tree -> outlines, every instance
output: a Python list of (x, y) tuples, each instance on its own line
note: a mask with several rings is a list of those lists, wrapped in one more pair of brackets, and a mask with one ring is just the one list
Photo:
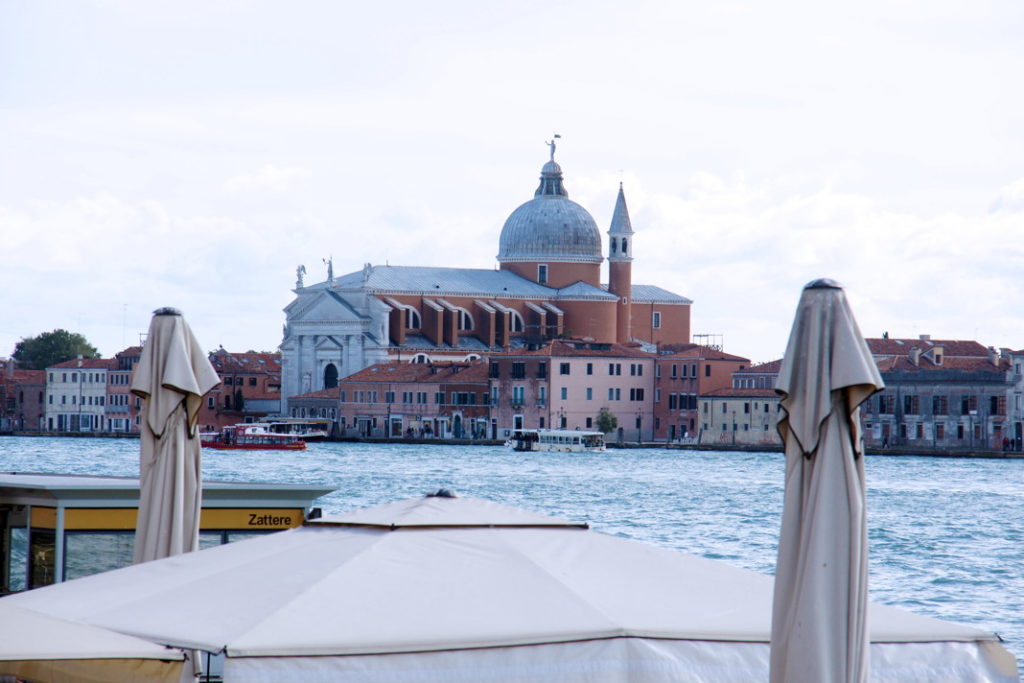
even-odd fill
[(601, 408), (596, 418), (596, 425), (599, 430), (606, 434), (613, 432), (618, 426), (618, 422), (617, 417), (606, 408)]
[(12, 357), (25, 369), (41, 370), (59, 363), (77, 358), (80, 354), (83, 358), (99, 358), (100, 354), (96, 348), (90, 344), (83, 335), (60, 329), (49, 332), (45, 332), (33, 337), (24, 338), (16, 344)]

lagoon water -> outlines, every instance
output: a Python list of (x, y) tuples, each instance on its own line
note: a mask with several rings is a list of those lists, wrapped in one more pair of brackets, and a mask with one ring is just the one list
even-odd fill
[[(502, 447), (482, 446), (322, 443), (300, 453), (204, 451), (204, 480), (325, 484), (338, 490), (318, 501), (325, 515), (421, 495), (439, 488), (590, 523), (593, 529), (715, 559), (771, 575), (774, 569), (783, 493), (783, 456), (776, 453), (703, 452), (657, 449), (611, 450), (604, 454), (565, 455), (514, 453)], [(867, 457), (871, 599), (999, 633), (1020, 662), (1024, 663), (1024, 460), (969, 460), (923, 457)], [(0, 470), (131, 476), (138, 475), (138, 441), (126, 439), (0, 437)]]

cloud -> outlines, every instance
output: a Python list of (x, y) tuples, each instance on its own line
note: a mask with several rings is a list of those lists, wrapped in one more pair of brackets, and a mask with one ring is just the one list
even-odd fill
[(308, 177), (312, 174), (304, 168), (297, 166), (291, 166), (281, 167), (267, 164), (253, 173), (240, 175), (230, 178), (225, 184), (225, 188), (230, 191), (245, 191), (266, 190), (281, 191), (289, 189), (296, 179)]
[(1021, 178), (1001, 188), (996, 198), (990, 206), (990, 212), (995, 213), (1002, 211), (1011, 212), (1017, 212), (1024, 211), (1024, 178)]

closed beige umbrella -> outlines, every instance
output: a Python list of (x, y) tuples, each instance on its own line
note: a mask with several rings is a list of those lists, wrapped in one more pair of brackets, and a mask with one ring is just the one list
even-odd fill
[(144, 399), (140, 432), (140, 500), (133, 561), (139, 563), (197, 550), (201, 499), (201, 448), (196, 426), (203, 395), (219, 383), (219, 378), (180, 312), (175, 309), (165, 308), (156, 311), (151, 322), (145, 347), (133, 376), (131, 391)]
[(770, 664), (771, 683), (795, 683), (866, 682), (868, 674), (867, 588), (868, 556), (863, 446), (858, 405), (884, 385), (840, 286), (832, 280), (817, 280), (804, 287), (776, 387), (786, 414), (778, 428), (785, 445), (786, 465), (784, 504), (773, 600)]

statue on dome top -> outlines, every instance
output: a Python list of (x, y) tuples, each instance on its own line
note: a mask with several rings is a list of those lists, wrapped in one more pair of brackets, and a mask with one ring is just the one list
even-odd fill
[(554, 155), (556, 150), (556, 146), (555, 139), (559, 139), (562, 137), (558, 134), (554, 134), (552, 140), (544, 142), (550, 147), (550, 161), (554, 161)]

